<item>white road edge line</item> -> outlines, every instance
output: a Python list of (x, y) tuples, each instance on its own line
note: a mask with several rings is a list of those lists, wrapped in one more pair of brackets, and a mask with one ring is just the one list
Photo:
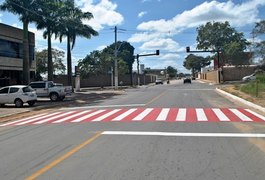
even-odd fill
[(147, 104), (126, 104), (128, 105), (124, 104), (126, 105), (110, 105), (94, 106), (87, 106), (77, 107), (63, 108), (59, 109), (62, 110), (69, 110), (73, 109), (71, 110), (78, 109), (91, 109), (104, 108), (108, 108), (123, 107), (142, 107), (146, 105)]
[(192, 133), (174, 132), (151, 132), (133, 131), (105, 131), (101, 133), (104, 135), (124, 135), (143, 136), (158, 136), (177, 137), (223, 137), (240, 138), (265, 138), (265, 134), (257, 133)]

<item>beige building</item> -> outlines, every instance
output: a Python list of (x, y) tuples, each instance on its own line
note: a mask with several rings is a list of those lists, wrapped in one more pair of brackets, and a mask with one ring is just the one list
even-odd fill
[[(0, 23), (0, 87), (3, 86), (8, 85), (21, 84), (22, 82), (23, 59), (23, 30), (7, 25)], [(30, 78), (34, 78), (36, 69), (35, 52), (35, 37), (34, 33), (30, 32), (29, 33), (29, 51), (30, 73)]]

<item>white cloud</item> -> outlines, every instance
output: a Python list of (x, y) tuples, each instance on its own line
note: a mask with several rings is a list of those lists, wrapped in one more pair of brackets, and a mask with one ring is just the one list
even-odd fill
[(142, 18), (143, 16), (147, 14), (147, 12), (145, 11), (143, 11), (138, 14), (138, 18)]
[(183, 47), (182, 49), (179, 44), (173, 40), (169, 38), (165, 39), (157, 39), (151, 40), (147, 42), (143, 43), (142, 47), (141, 45), (140, 48), (142, 50), (157, 50), (155, 49), (163, 50), (171, 52), (178, 52), (183, 51)]
[(233, 3), (232, 1), (222, 2), (213, 1), (209, 2), (205, 2), (199, 5), (188, 11), (184, 11), (183, 13), (177, 15), (171, 19), (168, 20), (162, 19), (154, 21), (144, 22), (138, 25), (137, 29), (146, 31), (165, 32), (169, 31), (174, 32), (178, 32), (184, 29), (196, 27), (209, 21), (228, 21), (234, 26), (245, 26), (246, 24), (250, 24), (255, 22), (259, 19), (257, 18), (258, 14), (258, 7), (265, 4), (265, 0), (253, 0), (238, 5)]
[(97, 46), (96, 50), (100, 51), (107, 47), (107, 45), (102, 45), (98, 47)]
[(94, 5), (93, 0), (82, 0), (77, 3), (81, 8), (83, 12), (90, 12), (93, 14), (94, 18), (88, 21), (83, 22), (93, 27), (94, 29), (99, 30), (103, 29), (104, 24), (105, 25), (110, 26), (119, 25), (123, 22), (124, 18), (120, 13), (116, 12), (117, 4), (112, 2), (109, 0), (101, 0), (99, 3), (95, 4)]

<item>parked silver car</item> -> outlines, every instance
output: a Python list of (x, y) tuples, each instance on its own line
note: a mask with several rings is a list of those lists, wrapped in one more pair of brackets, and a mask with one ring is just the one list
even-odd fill
[(244, 82), (252, 80), (255, 80), (256, 78), (256, 73), (253, 73), (253, 74), (243, 77), (242, 80)]
[(15, 104), (16, 107), (22, 107), (24, 103), (28, 103), (30, 105), (28, 106), (33, 106), (37, 100), (37, 96), (36, 93), (31, 87), (23, 85), (15, 85), (13, 86), (8, 86), (0, 88), (0, 105), (2, 106), (6, 104)]

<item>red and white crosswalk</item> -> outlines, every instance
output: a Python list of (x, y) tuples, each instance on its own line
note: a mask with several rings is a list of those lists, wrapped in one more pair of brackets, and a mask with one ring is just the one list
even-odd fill
[(55, 124), (64, 123), (96, 122), (144, 122), (148, 121), (167, 122), (265, 122), (265, 117), (255, 112), (248, 109), (234, 108), (133, 108), (129, 109), (101, 109), (79, 110), (63, 111), (48, 113), (39, 114), (34, 116), (10, 122), (2, 124), (0, 124), (0, 127), (7, 126), (18, 126), (32, 124), (38, 125), (43, 124), (51, 123)]

